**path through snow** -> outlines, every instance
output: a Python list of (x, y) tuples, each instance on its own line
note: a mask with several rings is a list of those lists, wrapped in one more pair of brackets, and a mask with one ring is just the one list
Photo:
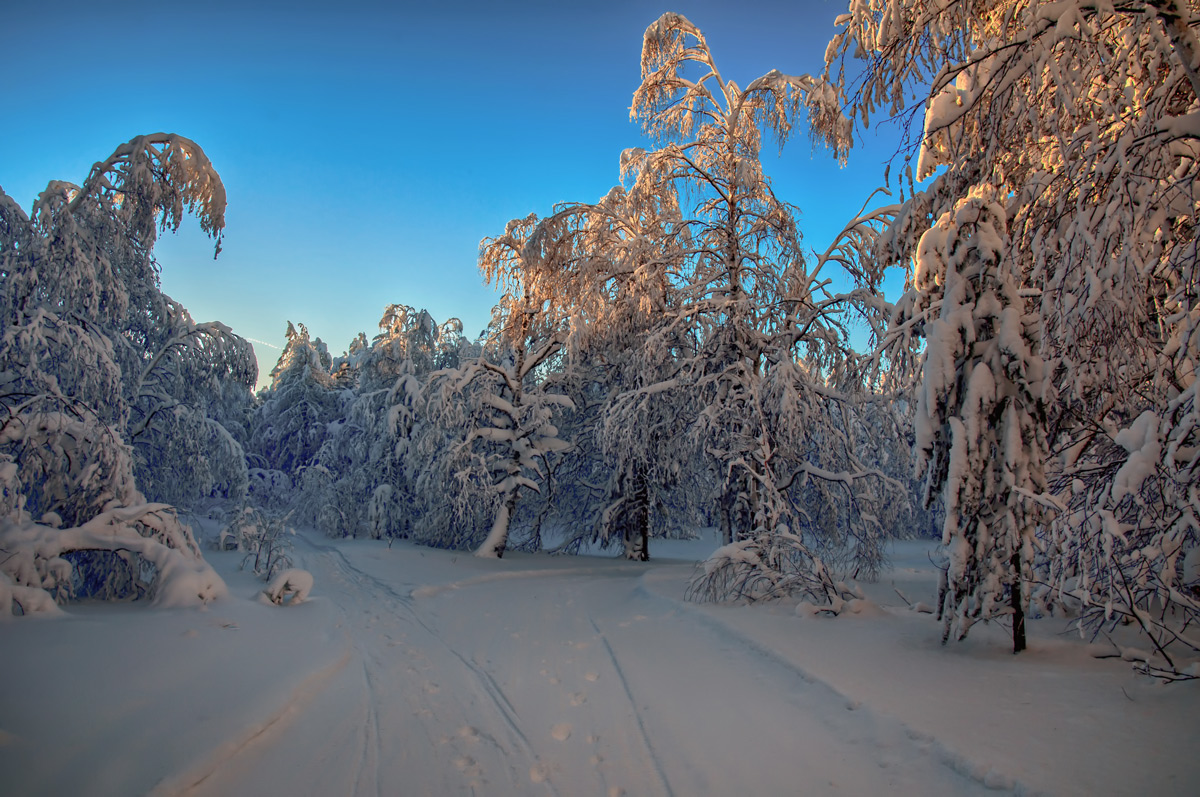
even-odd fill
[[(317, 578), (312, 599), (297, 607), (273, 608), (248, 600), (261, 586), (216, 554), (237, 597), (207, 613), (93, 609), (65, 623), (8, 623), (0, 629), (25, 655), (0, 663), (5, 691), (0, 712), (0, 791), (6, 794), (319, 795), (598, 795), (969, 794), (990, 791), (1085, 793), (1071, 773), (1043, 772), (1039, 760), (998, 758), (995, 768), (968, 734), (938, 738), (939, 714), (954, 715), (954, 706), (929, 707), (909, 697), (903, 667), (883, 697), (858, 700), (880, 686), (813, 674), (844, 656), (914, 655), (893, 639), (871, 647), (872, 619), (802, 620), (768, 607), (729, 610), (697, 607), (677, 600), (694, 563), (659, 561), (646, 565), (601, 558), (512, 555), (499, 562), (397, 544), (337, 542), (301, 535), (294, 559)], [(1184, 686), (1154, 709), (1162, 739), (1144, 736), (1175, 767), (1147, 776), (1158, 793), (1187, 793), (1198, 765), (1170, 752), (1194, 749), (1196, 690)], [(38, 664), (39, 647), (56, 646), (84, 661), (69, 639), (101, 646), (75, 700), (42, 704), (19, 696), (12, 686), (21, 680), (70, 678), (62, 659)], [(119, 648), (145, 643), (149, 667), (122, 671)], [(906, 626), (936, 637), (928, 618), (882, 616), (877, 629)], [(1021, 729), (1001, 721), (987, 744), (1001, 750)], [(1047, 760), (1077, 767), (1066, 751), (1078, 738), (1066, 740)], [(866, 681), (879, 662), (855, 662), (846, 669)], [(1108, 687), (1127, 678), (1120, 666), (1107, 663)], [(979, 663), (960, 654), (947, 665), (960, 671)], [(826, 645), (823, 657), (803, 653), (805, 644)], [(969, 683), (947, 700), (974, 698)], [(914, 666), (926, 667), (939, 660), (921, 653)], [(203, 677), (215, 665), (223, 667), (221, 678)]]
[[(983, 787), (952, 770), (894, 723), (849, 707), (843, 698), (788, 665), (644, 587), (645, 566), (595, 558), (513, 557), (473, 577), (427, 584), (404, 581), (420, 574), (419, 568), (385, 575), (385, 567), (361, 568), (333, 544), (304, 540), (298, 557), (334, 605), (350, 651), (348, 659), (274, 731), (218, 766), (185, 793), (200, 795), (246, 793), (331, 794), (511, 794), (606, 795), (970, 793)], [(408, 558), (444, 559), (441, 553), (409, 550)], [(691, 564), (658, 565), (686, 577)]]

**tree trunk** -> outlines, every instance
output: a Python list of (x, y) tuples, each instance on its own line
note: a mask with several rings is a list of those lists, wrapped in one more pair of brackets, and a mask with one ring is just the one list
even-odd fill
[(645, 561), (649, 560), (648, 549), (649, 515), (649, 493), (644, 467), (636, 466), (635, 470), (632, 496), (628, 504), (630, 508), (626, 520), (623, 524), (624, 536), (625, 558), (630, 560)]
[(733, 534), (732, 501), (728, 490), (723, 488), (717, 500), (717, 506), (720, 526), (722, 534), (722, 545), (728, 545), (733, 543)]
[(1023, 607), (1021, 580), (1022, 571), (1021, 566), (1021, 555), (1019, 550), (1013, 552), (1011, 559), (1011, 565), (1013, 572), (1013, 580), (1010, 591), (1010, 602), (1013, 612), (1013, 653), (1016, 654), (1026, 649), (1025, 618)]
[(506, 548), (507, 538), (511, 517), (515, 509), (518, 497), (518, 488), (514, 487), (508, 494), (498, 510), (491, 529), (483, 544), (475, 552), (475, 557), (486, 558), (502, 558)]

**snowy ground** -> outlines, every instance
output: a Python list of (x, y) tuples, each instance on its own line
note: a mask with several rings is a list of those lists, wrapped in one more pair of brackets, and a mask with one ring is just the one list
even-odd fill
[(1196, 794), (1200, 788), (1200, 689), (1193, 684), (1162, 686), (1136, 677), (1124, 662), (1097, 659), (1055, 619), (1033, 622), (1029, 652), (1009, 655), (1003, 628), (976, 627), (967, 642), (942, 649), (936, 622), (905, 607), (892, 583), (910, 598), (931, 601), (935, 574), (919, 542), (899, 546), (894, 570), (868, 590), (876, 605), (837, 619), (797, 616), (791, 606), (699, 607), (679, 598), (695, 563), (714, 543), (655, 544), (648, 566), (601, 558), (510, 554), (498, 562), (396, 543), (332, 542), (311, 534), (296, 539), (296, 563), (316, 576), (312, 599), (300, 606), (275, 608), (254, 599), (263, 584), (236, 570), (237, 554), (210, 554), (234, 595), (204, 611), (153, 611), (133, 606), (73, 606), (70, 619), (16, 621), (0, 625), (0, 790), (3, 795), (349, 795), (537, 794), (598, 795), (972, 794), (995, 790), (1055, 794)]

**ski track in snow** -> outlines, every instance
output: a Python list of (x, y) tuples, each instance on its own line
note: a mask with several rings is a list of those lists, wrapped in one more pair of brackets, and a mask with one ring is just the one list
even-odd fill
[[(0, 794), (183, 795), (600, 795), (607, 797), (710, 795), (919, 795), (1127, 793), (1188, 794), (1194, 792), (1194, 691), (1154, 689), (1043, 636), (1031, 654), (1018, 660), (986, 640), (947, 650), (936, 646), (936, 632), (907, 612), (884, 618), (796, 619), (786, 604), (746, 608), (699, 606), (679, 599), (694, 563), (659, 559), (647, 565), (608, 559), (513, 555), (497, 562), (405, 545), (332, 541), (305, 533), (296, 537), (295, 563), (314, 574), (316, 586), (308, 603), (283, 609), (255, 602), (262, 583), (236, 570), (237, 555), (216, 555), (236, 596), (201, 613), (95, 607), (60, 625), (16, 623), (4, 628), (12, 654), (0, 658), (0, 683), (56, 685), (52, 690), (0, 692)], [(922, 571), (894, 570), (901, 582), (929, 575)], [(155, 651), (132, 661), (129, 650)]]
[(259, 724), (250, 727), (245, 734), (221, 747), (205, 761), (178, 777), (166, 780), (151, 791), (151, 795), (193, 794), (205, 787), (206, 782), (224, 767), (235, 765), (239, 758), (256, 751), (260, 745), (270, 744), (272, 736), (286, 727), (314, 696), (322, 691), (326, 682), (343, 670), (349, 661), (349, 651), (339, 661), (309, 677), (292, 692), (282, 707)]
[(590, 618), (592, 627), (598, 635), (635, 718), (638, 730), (647, 753), (653, 764), (663, 792), (670, 797), (675, 796), (648, 734), (642, 717), (637, 708), (637, 703), (630, 689), (629, 684), (607, 637), (601, 632), (594, 619)]
[(366, 571), (336, 545), (300, 537), (296, 557), (336, 607), (354, 665), (341, 667), (319, 685), (324, 694), (293, 704), (253, 748), (209, 764), (208, 775), (181, 792), (193, 795), (248, 793), (269, 784), (272, 793), (421, 794), (581, 794), (622, 795), (743, 794), (983, 793), (985, 785), (949, 762), (928, 742), (865, 710), (851, 711), (842, 697), (771, 653), (742, 639), (699, 611), (646, 589), (645, 574), (689, 566), (659, 564), (654, 571), (599, 559), (595, 566), (502, 571), (442, 584), (402, 585)]

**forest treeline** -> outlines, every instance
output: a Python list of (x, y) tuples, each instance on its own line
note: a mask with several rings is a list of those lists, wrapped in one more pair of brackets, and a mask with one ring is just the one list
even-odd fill
[[(225, 188), (199, 146), (178, 135), (139, 136), (96, 165), (81, 186), (52, 181), (28, 214), (0, 192), (0, 611), (51, 610), (85, 583), (102, 594), (141, 593), (167, 605), (209, 600), (224, 590), (174, 509), (217, 499), (345, 536), (402, 537), (498, 557), (512, 547), (568, 551), (599, 542), (645, 560), (652, 539), (716, 525), (727, 543), (699, 570), (689, 593), (698, 601), (800, 595), (835, 613), (881, 565), (888, 537), (940, 534), (946, 572), (937, 608), (945, 640), (963, 638), (979, 619), (1009, 622), (1019, 651), (1027, 614), (1063, 613), (1088, 634), (1132, 623), (1150, 644), (1139, 666), (1163, 678), (1193, 677), (1200, 648), (1200, 509), (1195, 368), (1200, 349), (1196, 282), (1200, 87), (1197, 5), (1189, 0), (1134, 0), (1128, 4), (867, 0), (840, 17), (820, 75), (725, 76), (701, 32), (684, 17), (666, 13), (646, 30), (632, 116), (655, 146), (619, 152), (618, 183), (599, 201), (538, 209), (480, 244), (479, 269), (502, 296), (480, 337), (401, 303), (387, 307), (373, 340), (361, 334), (339, 358), (296, 324), (266, 389), (252, 396), (257, 376), (249, 344), (220, 323), (199, 324), (160, 291), (153, 242), (191, 212), (220, 247)], [(877, 192), (824, 253), (804, 253), (794, 207), (775, 195), (760, 154), (805, 132), (844, 162), (867, 124), (899, 119), (908, 137)], [(889, 303), (880, 286), (891, 268), (906, 273), (904, 295)], [(869, 352), (850, 345), (853, 328), (869, 330)]]

